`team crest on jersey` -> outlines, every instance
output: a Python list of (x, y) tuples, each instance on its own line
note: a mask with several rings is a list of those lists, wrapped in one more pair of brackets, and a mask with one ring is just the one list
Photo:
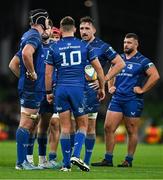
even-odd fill
[(133, 64), (128, 64), (127, 67), (128, 69), (132, 69), (133, 68)]
[(85, 110), (81, 107), (79, 107), (78, 110), (79, 113), (83, 113), (84, 111)]
[(24, 103), (24, 99), (20, 99), (20, 104), (23, 105)]

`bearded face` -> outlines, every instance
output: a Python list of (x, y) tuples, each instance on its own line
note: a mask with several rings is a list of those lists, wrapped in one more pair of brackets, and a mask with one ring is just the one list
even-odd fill
[(42, 34), (42, 40), (45, 41), (48, 39), (49, 39), (49, 34), (45, 32)]
[(125, 38), (124, 41), (124, 53), (128, 54), (128, 55), (132, 53), (133, 51), (137, 51), (138, 43), (138, 41), (133, 38)]
[(124, 53), (126, 54), (130, 54), (135, 50), (132, 48), (124, 48)]

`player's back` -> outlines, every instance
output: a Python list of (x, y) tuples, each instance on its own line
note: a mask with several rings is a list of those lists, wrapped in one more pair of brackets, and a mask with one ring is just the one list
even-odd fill
[(56, 69), (57, 67), (57, 85), (63, 85), (68, 86), (66, 85), (73, 86), (80, 86), (84, 87), (85, 79), (84, 73), (84, 69), (88, 55), (90, 59), (94, 59), (93, 54), (92, 55), (89, 56), (91, 49), (90, 51), (88, 44), (84, 42), (83, 43), (80, 39), (73, 37), (64, 37), (54, 45), (51, 46), (52, 50), (53, 48), (52, 55), (53, 63), (55, 67)]

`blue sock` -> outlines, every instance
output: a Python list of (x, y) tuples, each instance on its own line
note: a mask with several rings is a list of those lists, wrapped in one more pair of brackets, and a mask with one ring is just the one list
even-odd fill
[(80, 129), (76, 132), (75, 136), (74, 145), (74, 151), (73, 156), (79, 158), (80, 156), (81, 151), (82, 147), (82, 146), (85, 141), (86, 132), (84, 130), (80, 130)]
[(49, 155), (49, 161), (53, 160), (56, 161), (57, 155), (55, 152), (50, 152)]
[(66, 167), (70, 168), (71, 165), (70, 160), (71, 155), (70, 157), (71, 148), (70, 135), (69, 133), (61, 133), (60, 138), (61, 147), (63, 156), (63, 159), (64, 167)]
[(74, 143), (75, 133), (71, 133), (70, 136), (71, 148), (71, 154), (72, 156), (72, 152), (74, 147)]
[(30, 134), (29, 137), (27, 151), (27, 155), (33, 155), (34, 144), (35, 138), (35, 134)]
[(45, 133), (43, 134), (38, 134), (37, 138), (38, 142), (38, 146), (39, 156), (46, 156), (46, 152), (47, 140), (47, 134)]
[(127, 155), (125, 158), (126, 161), (130, 164), (132, 164), (133, 158), (133, 156), (131, 155)]
[(27, 149), (28, 142), (29, 136), (29, 131), (27, 129), (20, 127), (19, 127), (16, 132), (16, 136), (17, 150), (17, 164), (19, 165), (23, 163), (24, 161), (25, 159), (26, 161)]
[(106, 153), (105, 156), (105, 158), (108, 162), (113, 163), (113, 154), (111, 153)]
[(92, 153), (95, 142), (95, 139), (96, 135), (94, 134), (87, 134), (85, 141), (85, 153), (84, 162), (88, 165), (89, 165)]

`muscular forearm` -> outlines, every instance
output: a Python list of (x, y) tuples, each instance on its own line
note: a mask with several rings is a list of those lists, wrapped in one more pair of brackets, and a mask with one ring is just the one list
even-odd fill
[(117, 55), (115, 59), (113, 61), (113, 65), (109, 70), (105, 77), (105, 80), (108, 81), (112, 79), (114, 77), (125, 67), (125, 63), (122, 58), (118, 55)]
[(100, 89), (104, 89), (105, 81), (105, 79), (104, 72), (98, 59), (95, 60), (91, 62), (91, 63), (97, 73), (98, 78), (99, 82), (99, 87)]
[(9, 64), (9, 67), (11, 71), (12, 71), (15, 76), (19, 78), (20, 73), (19, 60), (18, 56), (15, 55), (11, 60)]
[(159, 79), (160, 78), (156, 75), (151, 75), (146, 82), (142, 88), (143, 93), (147, 92), (148, 91), (156, 84)]
[(52, 66), (46, 64), (45, 73), (45, 83), (46, 91), (52, 91), (52, 82), (53, 68)]
[(33, 56), (30, 54), (26, 55), (23, 55), (23, 60), (25, 68), (26, 66), (27, 71), (31, 73), (35, 72), (34, 66), (33, 63)]
[(32, 46), (28, 44), (29, 45), (26, 45), (22, 51), (22, 54), (24, 65), (29, 73), (34, 73), (35, 71), (33, 61), (33, 56), (35, 52), (35, 49), (32, 47), (34, 46)]

